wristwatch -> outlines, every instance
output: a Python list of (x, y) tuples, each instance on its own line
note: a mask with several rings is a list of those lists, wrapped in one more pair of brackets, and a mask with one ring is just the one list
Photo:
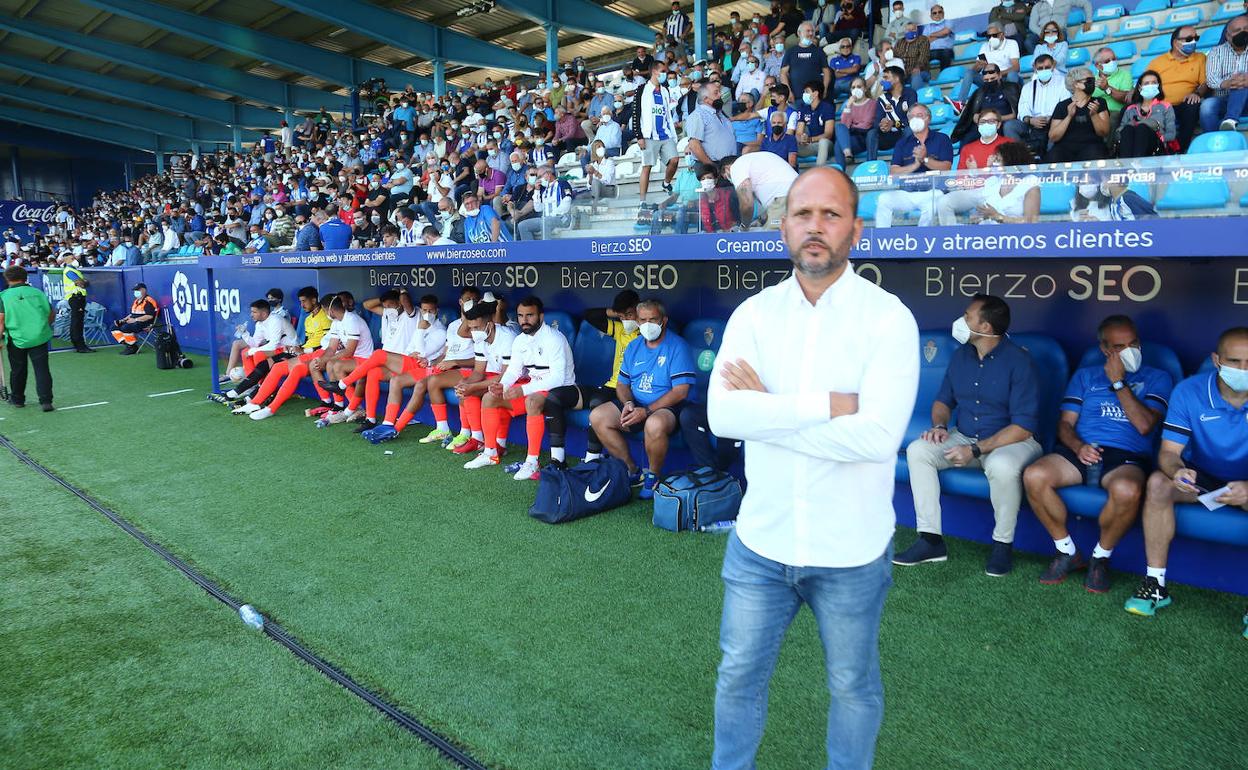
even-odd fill
[(1122, 380), (1118, 380), (1111, 383), (1111, 386), (1114, 391), (1118, 391), (1123, 389), (1126, 387), (1124, 382)]
[(972, 455), (974, 458), (979, 459), (982, 455), (982, 451), (978, 444), (975, 443), (970, 446)]

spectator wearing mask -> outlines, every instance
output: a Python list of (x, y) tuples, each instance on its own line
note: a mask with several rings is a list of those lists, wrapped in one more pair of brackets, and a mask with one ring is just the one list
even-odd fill
[(817, 165), (821, 166), (825, 165), (835, 143), (836, 111), (831, 103), (822, 99), (821, 86), (820, 81), (813, 81), (806, 84), (802, 93), (802, 103), (796, 108), (798, 115), (798, 123), (796, 133), (799, 153), (817, 152)]
[(297, 227), (294, 246), (296, 252), (318, 251), (323, 248), (320, 236), (320, 231), (316, 224), (310, 221), (306, 215), (298, 214), (295, 219)]
[(787, 131), (785, 118), (782, 112), (777, 111), (771, 113), (769, 130), (764, 136), (760, 146), (761, 151), (773, 154), (781, 158), (793, 168), (797, 169), (797, 158), (798, 148), (796, 136)]
[(448, 197), (438, 202), (438, 228), (443, 237), (459, 244), (465, 243), (465, 219), (455, 205), (454, 200)]
[(1072, 96), (1058, 103), (1051, 117), (1049, 128), (1049, 139), (1051, 148), (1045, 158), (1046, 162), (1068, 162), (1105, 159), (1108, 155), (1105, 139), (1109, 132), (1109, 116), (1104, 100), (1091, 96), (1095, 88), (1095, 80), (1090, 69), (1079, 67), (1067, 73), (1066, 84)]
[(960, 83), (955, 100), (964, 103), (970, 94), (972, 85), (981, 86), (983, 81), (982, 72), (990, 65), (994, 65), (1005, 79), (1016, 83), (1020, 82), (1019, 72), (1020, 68), (1018, 43), (1007, 38), (999, 25), (990, 23), (986, 31), (988, 38), (980, 47), (977, 59), (968, 67)]
[(1055, 77), (1056, 68), (1052, 58), (1042, 55), (1034, 59), (1032, 79), (1023, 87), (1018, 104), (1018, 118), (1025, 125), (1021, 138), (1037, 157), (1043, 157), (1049, 150), (1049, 126), (1058, 104), (1071, 97), (1063, 77)]
[[(786, 209), (788, 191), (797, 177), (797, 172), (793, 167), (772, 153), (760, 152), (738, 157), (729, 155), (719, 163), (719, 174), (731, 182), (736, 191), (741, 221), (777, 231)], [(759, 214), (755, 217), (756, 203)]]
[(314, 220), (318, 225), (321, 242), (326, 250), (343, 250), (349, 248), (351, 237), (351, 227), (342, 222), (338, 215), (337, 207), (331, 205), (325, 210), (318, 212), (314, 212)]
[(842, 168), (847, 169), (853, 162), (856, 153), (866, 152), (868, 160), (876, 160), (878, 156), (879, 140), (879, 127), (876, 119), (877, 103), (868, 96), (865, 79), (858, 77), (852, 82), (849, 97), (843, 106), (840, 118), (836, 125), (834, 155), (838, 162), (842, 162)]
[(505, 189), (506, 181), (506, 175), (491, 166), (484, 160), (477, 160), (474, 169), (474, 175), (477, 181), (475, 189), (481, 205), (490, 206), (496, 198)]
[(699, 204), (702, 191), (701, 183), (698, 176), (701, 170), (714, 167), (700, 166), (693, 155), (686, 154), (680, 163), (681, 167), (674, 180), (672, 195), (659, 204), (659, 209), (672, 212), (674, 231), (679, 234), (687, 234), (691, 222), (696, 226), (699, 215)]
[(995, 4), (989, 12), (988, 19), (989, 23), (995, 23), (1005, 32), (1006, 37), (1014, 41), (1021, 49), (1025, 49), (1030, 5), (1022, 0), (1000, 0), (999, 4)]
[(140, 249), (135, 245), (132, 236), (127, 236), (124, 241), (120, 241), (114, 249), (109, 260), (109, 264), (113, 266), (132, 266), (141, 264)]
[(664, 186), (669, 187), (675, 170), (670, 161), (677, 159), (674, 100), (665, 85), (666, 65), (656, 63), (650, 71), (650, 79), (640, 91), (634, 113), (634, 128), (642, 154), (642, 164), (639, 180), (639, 196), (641, 204), (646, 202), (651, 167), (661, 163), (665, 171)]
[(697, 157), (700, 163), (715, 163), (735, 152), (736, 139), (729, 121), (722, 112), (721, 85), (713, 82), (702, 87), (699, 93), (699, 105), (687, 122), (688, 151)]
[(1224, 30), (1224, 41), (1208, 53), (1206, 64), (1206, 84), (1213, 92), (1201, 101), (1199, 113), (1202, 129), (1207, 132), (1218, 130), (1232, 131), (1236, 129), (1239, 120), (1248, 115), (1248, 13), (1231, 19)]
[(908, 114), (912, 107), (919, 103), (915, 90), (905, 84), (904, 71), (900, 66), (886, 68), (880, 79), (881, 92), (877, 100), (876, 118), (879, 131), (879, 149), (893, 149), (900, 139), (908, 133)]
[[(983, 85), (973, 93), (964, 107), (957, 123), (951, 133), (953, 138), (964, 143), (973, 142), (981, 137), (975, 128), (980, 125), (979, 114), (985, 110), (992, 110), (999, 119), (997, 134), (1016, 141), (1024, 136), (1025, 126), (1018, 118), (1018, 105), (1020, 98), (1020, 85), (1003, 80), (995, 65), (989, 64), (983, 71)], [(986, 160), (986, 154), (981, 160)]]
[(905, 70), (909, 78), (911, 86), (917, 90), (927, 85), (930, 80), (929, 68), (931, 55), (929, 39), (920, 33), (917, 23), (909, 20), (905, 25), (902, 37), (896, 40), (893, 47), (895, 55), (902, 59)]
[(815, 28), (817, 39), (821, 40), (832, 39), (832, 31), (835, 25), (838, 12), (836, 3), (830, 3), (826, 0), (818, 0), (816, 7), (812, 10), (810, 20)]
[(558, 179), (552, 167), (544, 166), (539, 169), (539, 180), (540, 188), (534, 194), (534, 209), (538, 216), (522, 221), (517, 227), (517, 240), (549, 240), (557, 229), (567, 229), (571, 224), (572, 192), (567, 182)]
[(842, 37), (837, 45), (837, 52), (829, 60), (829, 67), (832, 71), (833, 81), (833, 90), (830, 95), (835, 96), (847, 94), (852, 80), (862, 72), (862, 58), (853, 52), (853, 41), (848, 37)]
[(1169, 154), (1177, 148), (1175, 113), (1162, 90), (1160, 77), (1156, 72), (1146, 71), (1141, 76), (1121, 116), (1118, 132), (1118, 158), (1135, 158)]
[(1028, 24), (1028, 32), (1023, 45), (1026, 52), (1033, 53), (1042, 40), (1045, 28), (1051, 21), (1061, 30), (1066, 29), (1067, 21), (1072, 10), (1076, 8), (1081, 9), (1084, 15), (1083, 31), (1090, 30), (1094, 13), (1091, 3), (1087, 0), (1052, 0), (1048, 2), (1037, 2), (1031, 9)]
[(986, 107), (974, 115), (974, 138), (969, 136), (964, 139), (960, 152), (960, 168), (969, 170), (986, 168), (989, 160), (1000, 145), (1011, 140), (1002, 134), (1001, 130), (1003, 123), (1000, 112), (996, 108)]
[(945, 18), (945, 10), (941, 5), (935, 4), (929, 10), (930, 21), (922, 26), (921, 34), (930, 40), (930, 58), (938, 61), (942, 69), (948, 68), (952, 64), (954, 52), (954, 30)]
[(511, 232), (504, 224), (493, 207), (481, 205), (481, 200), (475, 193), (470, 192), (465, 195), (460, 212), (463, 216), (464, 243), (508, 242), (512, 240)]
[(815, 80), (821, 82), (826, 93), (832, 82), (832, 75), (827, 56), (814, 40), (814, 26), (809, 22), (803, 22), (798, 26), (799, 36), (798, 44), (785, 52), (780, 73), (780, 82), (788, 87), (792, 93), (798, 85)]
[(1108, 180), (1099, 183), (1093, 182), (1078, 185), (1072, 204), (1071, 220), (1076, 221), (1131, 221), (1142, 219), (1156, 218), (1158, 215), (1151, 203), (1134, 191), (1128, 189), (1127, 185), (1112, 175)]
[(757, 108), (758, 91), (750, 91), (741, 95), (739, 99), (741, 115), (749, 116), (737, 121), (735, 117), (731, 123), (737, 143), (737, 150), (739, 154), (758, 150), (763, 139), (763, 121), (758, 117)]
[(764, 76), (779, 78), (785, 52), (785, 46), (782, 33), (781, 35), (773, 35), (771, 38), (770, 49), (764, 56), (761, 63)]
[(841, 0), (837, 17), (831, 36), (836, 37), (846, 36), (855, 41), (867, 37), (868, 20), (863, 3), (856, 0)]
[(499, 212), (503, 218), (513, 229), (519, 240), (520, 236), (518, 224), (526, 219), (537, 216), (535, 209), (535, 196), (540, 187), (538, 168), (530, 167), (526, 170), (525, 183), (512, 189), (503, 202), (504, 211)]
[(390, 192), (390, 203), (395, 206), (405, 205), (409, 200), (415, 183), (414, 173), (403, 157), (395, 161), (395, 170), (390, 176), (388, 181), (385, 185)]
[(376, 222), (369, 221), (371, 216), (362, 211), (357, 211), (354, 216), (352, 231), (352, 248), (370, 248), (376, 246), (380, 239), (380, 225), (383, 220), (378, 214), (372, 214)]
[(1148, 65), (1149, 70), (1156, 72), (1175, 112), (1178, 140), (1180, 152), (1186, 152), (1200, 117), (1200, 105), (1203, 98), (1209, 94), (1206, 78), (1207, 61), (1205, 55), (1197, 51), (1198, 32), (1191, 26), (1184, 26), (1173, 31), (1171, 38), (1171, 50), (1156, 57)]
[(420, 204), (419, 209), (429, 223), (435, 226), (439, 226), (438, 211), (438, 204), (442, 198), (451, 196), (453, 186), (453, 178), (450, 163), (442, 162), (431, 170), (426, 188), (426, 199)]
[(1040, 41), (1033, 51), (1035, 55), (1046, 54), (1052, 57), (1059, 73), (1064, 73), (1067, 68), (1067, 59), (1069, 51), (1068, 44), (1063, 35), (1062, 28), (1056, 21), (1050, 20), (1043, 28)]
[(737, 81), (735, 92), (736, 100), (741, 101), (743, 95), (752, 91), (761, 93), (764, 86), (766, 76), (759, 66), (758, 56), (751, 53), (746, 59), (741, 77)]
[(913, 23), (911, 15), (906, 13), (904, 1), (900, 0), (895, 0), (891, 4), (891, 14), (885, 22), (884, 38), (896, 43), (903, 39), (908, 24)]
[(600, 117), (595, 132), (594, 139), (601, 142), (606, 151), (606, 157), (619, 157), (622, 152), (623, 137), (621, 125), (615, 121), (612, 107), (608, 106), (601, 110)]
[[(992, 176), (972, 175), (960, 180), (967, 183), (951, 190), (937, 200), (936, 209), (939, 223), (944, 226), (957, 225), (957, 214), (972, 212), (971, 223), (988, 222), (1038, 222), (1040, 201), (1039, 180), (1034, 174), (1020, 177), (1010, 173), (998, 173)], [(968, 169), (998, 169), (1031, 164), (1034, 160), (1028, 148), (1021, 143), (1004, 140), (997, 134), (993, 142), (981, 140), (962, 148), (962, 167)], [(993, 111), (986, 111), (980, 115), (981, 125), (997, 121), (998, 117)]]
[(606, 148), (601, 141), (596, 140), (590, 145), (589, 154), (593, 157), (586, 169), (586, 174), (590, 184), (591, 200), (591, 211), (596, 214), (599, 202), (608, 188), (614, 190), (616, 169), (614, 160), (606, 154)]
[(580, 122), (575, 113), (560, 105), (556, 110), (554, 141), (553, 148), (556, 154), (560, 156), (587, 144), (587, 138), (580, 126)]
[(1111, 134), (1116, 134), (1122, 111), (1132, 92), (1133, 86), (1133, 79), (1129, 68), (1120, 67), (1113, 48), (1103, 47), (1094, 56), (1094, 73), (1096, 77), (1096, 88), (1092, 96), (1104, 99), (1110, 113), (1111, 125)]
[(246, 243), (244, 250), (247, 253), (265, 253), (270, 251), (270, 244), (268, 239), (265, 234), (261, 225), (250, 225), (250, 238)]
[(931, 113), (926, 105), (914, 104), (908, 112), (908, 133), (896, 142), (890, 164), (890, 174), (902, 189), (887, 190), (878, 199), (875, 226), (881, 229), (891, 227), (895, 210), (908, 211), (916, 208), (920, 211), (919, 226), (930, 225), (933, 219), (937, 199), (943, 194), (934, 188), (934, 182), (925, 175), (931, 171), (948, 171), (952, 166), (953, 146), (949, 136), (930, 128)]

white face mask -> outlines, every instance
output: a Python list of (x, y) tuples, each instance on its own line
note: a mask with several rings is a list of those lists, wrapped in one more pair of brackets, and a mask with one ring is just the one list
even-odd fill
[(595, 151), (596, 156), (600, 158), (605, 157), (606, 153), (605, 147), (598, 147)]
[(431, 323), (434, 321), (436, 316), (435, 313), (429, 312), (421, 312), (421, 318), (425, 321)]
[(1077, 189), (1081, 196), (1091, 199), (1096, 196), (1099, 190), (1099, 185), (1095, 184), (1080, 184)]
[(926, 126), (926, 120), (920, 117), (914, 117), (910, 119), (908, 124), (912, 132), (916, 134), (922, 131)]
[(488, 333), (484, 330), (473, 329), (471, 333), (473, 341), (478, 343), (485, 342), (488, 337)]
[(862, 99), (865, 93), (863, 88), (858, 87), (851, 89), (852, 97), (857, 100)]
[(394, 308), (384, 308), (382, 315), (383, 319), (389, 322), (397, 320), (399, 313), (398, 309)]
[(705, 179), (700, 181), (701, 188), (703, 192), (711, 192), (714, 188), (714, 179)]
[(471, 310), (475, 303), (470, 299), (465, 301), (464, 301), (461, 307), (462, 308), (462, 312), (466, 313)]
[(966, 344), (970, 339), (971, 335), (971, 331), (964, 317), (959, 317), (952, 324), (951, 332), (954, 339), (960, 344)]
[(143, 294), (141, 290), (134, 290), (133, 295), (136, 300), (142, 298)]
[(1129, 373), (1134, 373), (1138, 371), (1142, 362), (1142, 353), (1141, 348), (1129, 347), (1124, 349), (1120, 353), (1120, 358), (1123, 364), (1125, 370)]
[(622, 325), (626, 334), (631, 334), (636, 333), (639, 329), (639, 325), (635, 320), (627, 319), (622, 320)]
[(648, 341), (654, 341), (662, 334), (663, 328), (660, 324), (651, 322), (639, 323), (639, 330), (642, 337)]

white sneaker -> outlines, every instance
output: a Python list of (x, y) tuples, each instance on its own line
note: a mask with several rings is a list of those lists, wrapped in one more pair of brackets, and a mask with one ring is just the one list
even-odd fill
[(263, 407), (259, 404), (249, 402), (231, 411), (236, 414), (242, 415), (243, 414), (249, 415), (255, 412), (260, 411)]
[(225, 393), (226, 397), (232, 400), (236, 400), (240, 397), (238, 392), (234, 388)]
[(1236, 130), (1238, 124), (1236, 120), (1228, 118), (1222, 121), (1219, 127), (1219, 130), (1224, 131), (1232, 131)]
[(540, 473), (540, 467), (537, 461), (530, 460), (526, 460), (516, 472), (512, 478), (518, 481), (523, 481), (532, 480)]
[(499, 464), (502, 460), (496, 455), (490, 455), (488, 451), (483, 451), (476, 457), (464, 464), (464, 469), (477, 469)]
[(364, 410), (353, 410), (343, 409), (330, 413), (325, 419), (328, 424), (340, 424), (348, 422), (357, 414), (362, 415)]
[(257, 410), (249, 414), (250, 420), (263, 420), (274, 415), (273, 414), (272, 410), (266, 407)]

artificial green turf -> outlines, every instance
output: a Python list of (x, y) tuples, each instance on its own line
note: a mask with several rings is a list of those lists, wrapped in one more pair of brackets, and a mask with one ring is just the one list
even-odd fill
[(273, 643), (246, 628), (232, 612), (75, 497), (0, 450), (0, 567), (0, 655), (5, 673), (0, 679), (0, 766), (7, 768), (121, 767), (449, 767), (434, 752)]
[[(534, 489), (492, 469), (463, 471), (463, 458), (416, 442), (419, 425), (398, 441), (372, 447), (341, 425), (316, 431), (293, 402), (280, 416), (257, 424), (203, 400), (206, 370), (157, 372), (148, 356), (136, 359), (58, 354), (54, 359), (59, 405), (107, 400), (109, 405), (51, 414), (8, 412), (0, 430), (36, 457), (80, 484), (362, 681), (462, 743), (491, 765), (519, 768), (694, 768), (709, 763), (720, 597), (721, 537), (669, 534), (651, 527), (647, 507), (639, 503), (570, 525), (551, 527), (525, 517)], [(1113, 766), (1206, 767), (1237, 765), (1248, 752), (1243, 722), (1245, 642), (1238, 637), (1243, 598), (1176, 586), (1175, 606), (1153, 621), (1128, 615), (1120, 609), (1136, 578), (1120, 574), (1109, 596), (1089, 596), (1077, 580), (1053, 589), (1037, 586), (1041, 560), (1021, 555), (1014, 576), (995, 581), (982, 575), (983, 547), (954, 541), (951, 562), (897, 573), (881, 631), (887, 710), (877, 756), (879, 766), (1028, 767), (1084, 763)], [(759, 764), (766, 769), (821, 766), (826, 698), (819, 643), (810, 615), (803, 611), (790, 633), (772, 687), (771, 714)], [(145, 394), (195, 386), (195, 392), (149, 400)]]

